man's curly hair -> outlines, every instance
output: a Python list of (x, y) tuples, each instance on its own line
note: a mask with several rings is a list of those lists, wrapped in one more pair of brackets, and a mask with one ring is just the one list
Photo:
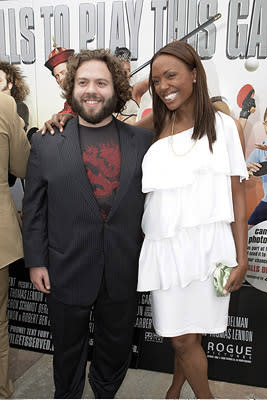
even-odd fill
[(16, 66), (3, 61), (0, 61), (0, 70), (2, 70), (6, 75), (6, 77), (7, 83), (12, 82), (11, 96), (17, 101), (24, 101), (30, 91), (19, 68), (19, 67)]
[(114, 112), (118, 113), (122, 111), (126, 103), (131, 97), (129, 81), (121, 63), (116, 56), (112, 55), (109, 50), (101, 49), (97, 49), (95, 50), (81, 50), (80, 53), (75, 54), (68, 59), (66, 76), (65, 74), (63, 85), (63, 95), (66, 99), (68, 103), (71, 107), (73, 106), (72, 101), (72, 97), (74, 88), (75, 80), (75, 75), (77, 70), (83, 62), (95, 60), (102, 61), (106, 64), (112, 76), (113, 84), (117, 102), (114, 106)]

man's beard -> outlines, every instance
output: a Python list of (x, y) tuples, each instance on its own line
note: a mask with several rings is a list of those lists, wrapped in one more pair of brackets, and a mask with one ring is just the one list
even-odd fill
[[(114, 113), (117, 101), (117, 96), (116, 98), (115, 92), (111, 97), (106, 100), (102, 107), (97, 113), (93, 113), (87, 112), (80, 101), (78, 101), (72, 94), (72, 110), (77, 113), (83, 119), (87, 122), (92, 124), (96, 124), (99, 123)], [(88, 95), (83, 98), (83, 100), (99, 100), (104, 101), (105, 99), (101, 97), (94, 95)]]

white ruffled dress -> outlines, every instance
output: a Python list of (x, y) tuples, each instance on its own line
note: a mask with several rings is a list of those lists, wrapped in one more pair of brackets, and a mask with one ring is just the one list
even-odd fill
[[(216, 264), (221, 262), (231, 267), (237, 266), (235, 245), (230, 224), (234, 219), (231, 186), (231, 176), (238, 176), (243, 179), (248, 177), (246, 166), (235, 122), (232, 118), (221, 113), (216, 113), (216, 127), (217, 139), (213, 146), (213, 153), (209, 149), (208, 140), (206, 136), (197, 141), (196, 145), (184, 156), (175, 156), (170, 144), (170, 137), (160, 139), (151, 146), (143, 160), (143, 170), (142, 191), (147, 194), (142, 224), (145, 237), (141, 252), (139, 264), (138, 291), (151, 291), (153, 320), (154, 328), (159, 335), (167, 337), (179, 336), (188, 333), (218, 333), (226, 330), (228, 313), (229, 297), (216, 297), (212, 280)], [(193, 127), (173, 136), (173, 146), (177, 154), (182, 154), (192, 147), (192, 137)]]

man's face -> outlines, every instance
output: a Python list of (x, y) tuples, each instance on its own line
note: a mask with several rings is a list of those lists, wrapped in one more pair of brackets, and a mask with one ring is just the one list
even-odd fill
[(4, 71), (0, 70), (0, 91), (3, 92), (4, 92), (10, 95), (11, 93), (12, 84), (7, 82), (6, 75), (6, 73)]
[(53, 68), (53, 74), (59, 86), (62, 88), (62, 84), (67, 70), (67, 63), (65, 62), (59, 64)]
[(72, 101), (73, 103), (73, 110), (78, 113), (80, 123), (87, 126), (97, 125), (102, 126), (112, 120), (112, 114), (115, 110), (116, 104), (116, 97), (113, 84), (112, 76), (105, 62), (98, 60), (90, 60), (82, 63), (76, 72), (74, 86)]

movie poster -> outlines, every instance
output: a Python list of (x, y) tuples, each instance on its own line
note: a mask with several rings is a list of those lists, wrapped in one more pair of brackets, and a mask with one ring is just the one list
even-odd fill
[(208, 359), (208, 374), (210, 379), (235, 383), (239, 383), (254, 386), (267, 387), (264, 368), (267, 352), (265, 344), (265, 340), (267, 332), (267, 324), (265, 316), (267, 311), (266, 293), (257, 290), (248, 284), (246, 284), (238, 291), (231, 295), (230, 305), (227, 330), (221, 334), (203, 336), (203, 343)]
[[(267, 40), (267, 0), (261, 0), (93, 0), (85, 2), (65, 0), (26, 0), (22, 2), (14, 0), (0, 0), (0, 60), (19, 66), (30, 89), (30, 93), (25, 101), (30, 111), (29, 128), (40, 128), (53, 114), (62, 110), (65, 101), (55, 78), (45, 66), (54, 43), (58, 46), (77, 51), (81, 49), (110, 48), (112, 52), (118, 47), (127, 47), (131, 52), (131, 71), (135, 70), (149, 60), (158, 49), (170, 41), (182, 38), (217, 14), (217, 18), (187, 40), (196, 49), (202, 60), (207, 76), (210, 98), (225, 112), (238, 119), (243, 127), (246, 145), (246, 158), (250, 172), (250, 178), (246, 183), (248, 228), (249, 236), (248, 245), (249, 267), (246, 283), (240, 292), (232, 297), (227, 331), (219, 337), (206, 336), (203, 340), (210, 364), (209, 374), (211, 378), (265, 386), (267, 380), (263, 378), (265, 349), (263, 338), (267, 334), (262, 315), (266, 315), (267, 264), (266, 260), (267, 246), (266, 180), (267, 142), (265, 143), (267, 128), (266, 74)], [(52, 351), (45, 300), (32, 286), (20, 260), (11, 267), (9, 311), (11, 344), (38, 351)], [(153, 330), (149, 294), (140, 294), (133, 349), (135, 366), (171, 372), (173, 357), (169, 342), (155, 334)], [(12, 190), (19, 212), (24, 192), (18, 179)], [(141, 99), (138, 119), (151, 107), (150, 95), (148, 91)], [(131, 77), (131, 86), (149, 76), (149, 65)], [(89, 330), (93, 335), (93, 313)], [(260, 172), (252, 175), (255, 164)]]
[(9, 338), (11, 346), (40, 352), (49, 353), (53, 352), (53, 347), (51, 339), (50, 329), (50, 325), (48, 317), (48, 311), (44, 296), (44, 294), (36, 290), (30, 281), (28, 271), (25, 269), (23, 260), (18, 260), (10, 266), (9, 291), (8, 313), (9, 325)]

